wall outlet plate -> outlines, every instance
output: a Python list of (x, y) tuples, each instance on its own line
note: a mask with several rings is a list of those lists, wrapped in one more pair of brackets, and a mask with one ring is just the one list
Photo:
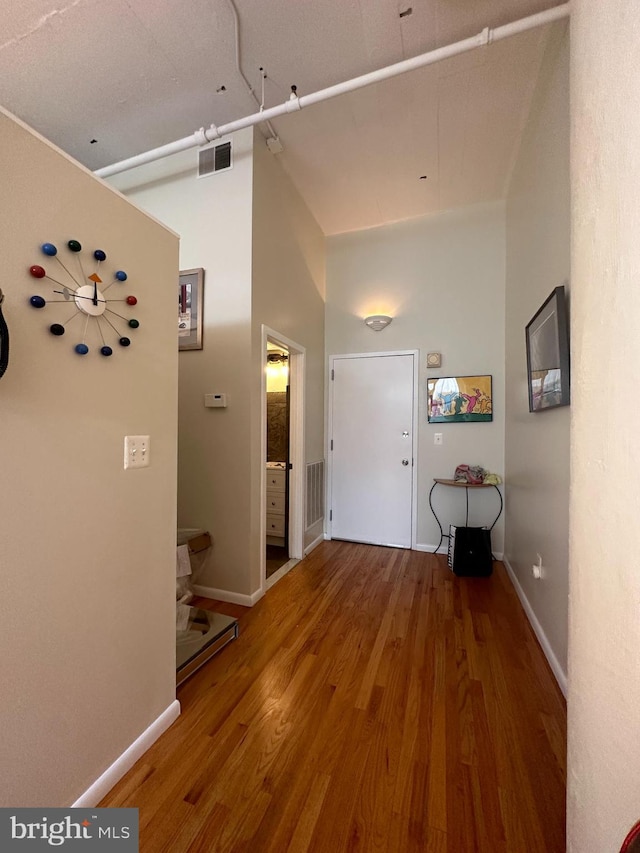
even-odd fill
[(227, 406), (226, 394), (222, 393), (214, 393), (210, 394), (204, 394), (204, 403), (205, 407), (219, 407), (223, 408)]

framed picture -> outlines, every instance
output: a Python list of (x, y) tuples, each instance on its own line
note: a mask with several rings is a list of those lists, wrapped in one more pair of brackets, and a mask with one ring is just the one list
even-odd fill
[(429, 423), (458, 423), (492, 421), (492, 375), (487, 375), (466, 376), (431, 378), (427, 378), (427, 410)]
[(556, 287), (526, 327), (526, 345), (529, 412), (536, 412), (569, 404), (570, 394), (568, 327), (564, 286)]
[(179, 272), (178, 297), (178, 330), (179, 350), (198, 350), (203, 348), (202, 339), (202, 323), (204, 272), (203, 267)]

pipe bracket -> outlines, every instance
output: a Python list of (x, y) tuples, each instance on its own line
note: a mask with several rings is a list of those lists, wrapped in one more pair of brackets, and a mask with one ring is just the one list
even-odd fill
[(486, 26), (479, 35), (480, 45), (487, 45), (493, 43), (493, 30)]
[(285, 106), (287, 113), (290, 113), (301, 110), (301, 107), (299, 99), (296, 95), (292, 94), (289, 99), (285, 102)]
[(202, 127), (194, 132), (194, 137), (198, 146), (203, 146), (209, 143), (208, 141), (204, 127)]
[(209, 128), (205, 131), (205, 135), (208, 142), (213, 141), (222, 137), (216, 125), (212, 123)]

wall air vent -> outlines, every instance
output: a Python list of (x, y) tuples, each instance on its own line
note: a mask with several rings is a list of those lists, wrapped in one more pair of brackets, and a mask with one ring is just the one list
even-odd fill
[(217, 173), (231, 169), (233, 166), (231, 141), (203, 148), (198, 151), (198, 178), (206, 177)]

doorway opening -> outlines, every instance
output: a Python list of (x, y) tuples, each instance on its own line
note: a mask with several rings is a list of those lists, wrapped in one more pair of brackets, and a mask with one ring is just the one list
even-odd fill
[(268, 327), (263, 326), (263, 349), (262, 440), (263, 454), (262, 525), (261, 586), (264, 591), (286, 574), (303, 557), (304, 539), (304, 386), (305, 348)]
[(288, 475), (290, 460), (290, 407), (289, 352), (287, 348), (267, 339), (266, 384), (266, 500), (266, 578), (268, 579), (289, 560), (288, 538), (289, 534), (289, 480)]

